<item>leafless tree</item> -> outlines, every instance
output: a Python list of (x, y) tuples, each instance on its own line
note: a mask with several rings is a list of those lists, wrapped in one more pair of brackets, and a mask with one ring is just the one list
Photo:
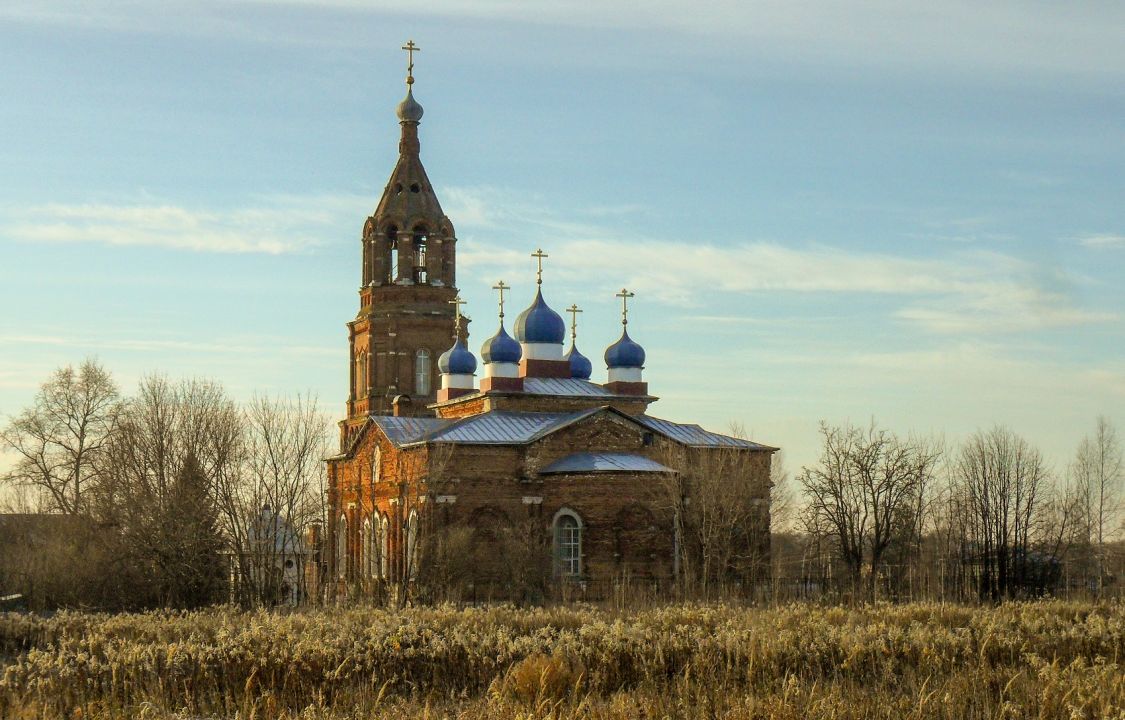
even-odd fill
[(1074, 539), (1088, 550), (1094, 591), (1101, 593), (1106, 578), (1106, 536), (1113, 535), (1120, 509), (1120, 489), (1125, 470), (1122, 447), (1113, 425), (1103, 415), (1097, 419), (1094, 435), (1083, 438), (1069, 469), (1079, 536)]
[[(191, 583), (175, 583), (171, 579), (188, 577), (199, 572), (211, 573), (215, 563), (221, 563), (219, 538), (214, 542), (193, 535), (214, 533), (214, 497), (210, 491), (217, 479), (231, 475), (238, 458), (240, 427), (237, 408), (216, 382), (189, 380), (173, 383), (161, 375), (143, 377), (135, 396), (127, 400), (116, 415), (112, 433), (98, 457), (98, 481), (93, 494), (95, 514), (105, 527), (114, 529), (118, 541), (116, 573), (130, 589), (129, 603), (136, 606), (201, 602), (184, 598), (174, 587), (189, 587)], [(178, 526), (192, 524), (197, 517), (203, 521), (186, 534)], [(192, 548), (207, 548), (211, 557), (200, 557)]]
[(300, 590), (301, 571), (307, 558), (300, 534), (310, 523), (323, 522), (322, 478), (328, 431), (327, 419), (320, 410), (314, 396), (298, 396), (294, 401), (257, 395), (236, 418), (241, 434), (231, 442), (239, 448), (237, 462), (225, 472), (215, 473), (214, 494), (220, 513), (220, 524), (228, 540), (233, 558), (237, 598), (244, 605), (268, 604), (293, 598)]
[(903, 528), (912, 526), (918, 499), (937, 461), (937, 453), (923, 442), (901, 440), (888, 431), (878, 429), (873, 422), (866, 430), (851, 426), (832, 427), (821, 422), (823, 445), (819, 464), (801, 469), (800, 482), (808, 501), (805, 511), (805, 526), (828, 529), (855, 588), (859, 589), (861, 578), (866, 571), (868, 578), (868, 593), (875, 594), (884, 558), (893, 545), (904, 541)]
[(40, 388), (31, 406), (12, 419), (0, 434), (0, 441), (17, 454), (17, 464), (2, 478), (5, 482), (39, 491), (48, 502), (47, 510), (78, 515), (86, 510), (85, 488), (93, 473), (95, 462), (112, 431), (118, 407), (118, 391), (109, 373), (95, 360), (87, 359), (76, 370), (72, 365), (57, 369)]
[(684, 593), (697, 592), (706, 597), (730, 583), (742, 584), (763, 577), (768, 568), (770, 518), (769, 507), (769, 455), (738, 448), (693, 448), (667, 442), (662, 449), (661, 462), (675, 471), (664, 478), (675, 539), (676, 554), (675, 565), (677, 578)]
[(1037, 450), (1007, 428), (997, 426), (991, 430), (978, 432), (963, 445), (956, 466), (956, 475), (966, 514), (967, 561), (979, 567), (979, 591), (981, 596), (996, 601), (1025, 592), (1033, 581), (1031, 555), (1034, 543), (1042, 538), (1050, 479), (1041, 455)]

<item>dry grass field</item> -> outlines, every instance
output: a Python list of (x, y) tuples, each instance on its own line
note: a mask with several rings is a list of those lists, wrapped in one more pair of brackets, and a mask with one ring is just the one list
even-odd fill
[(998, 608), (916, 604), (849, 609), (799, 605), (770, 609), (683, 605), (629, 612), (574, 606), (547, 608), (422, 608), (396, 612), (360, 608), (279, 614), (221, 609), (185, 614), (109, 615), (66, 613), (47, 619), (12, 614), (0, 616), (0, 718), (299, 718), (329, 720), (383, 718), (811, 718), (1125, 718), (1125, 606), (1051, 602), (1009, 604)]

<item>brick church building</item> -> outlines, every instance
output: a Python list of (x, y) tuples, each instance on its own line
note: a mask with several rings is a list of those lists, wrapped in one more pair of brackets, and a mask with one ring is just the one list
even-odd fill
[(377, 207), (363, 225), (359, 312), (349, 324), (349, 388), (346, 419), (340, 422), (340, 449), (328, 462), (329, 524), (325, 538), (330, 590), (338, 595), (369, 592), (393, 585), (455, 581), (498, 597), (533, 579), (540, 588), (598, 588), (626, 577), (666, 587), (699, 563), (690, 559), (708, 549), (691, 520), (702, 512), (706, 467), (735, 489), (734, 503), (752, 510), (730, 536), (741, 546), (723, 557), (753, 555), (762, 567), (769, 563), (769, 463), (775, 448), (650, 415), (655, 400), (643, 378), (645, 351), (627, 332), (629, 292), (621, 291), (622, 333), (605, 351), (606, 381), (593, 380), (593, 363), (577, 349), (574, 304), (567, 350), (567, 325), (544, 297), (542, 251), (531, 254), (539, 263), (535, 297), (508, 330), (504, 311), (506, 284), (500, 281), (498, 330), (480, 347), (479, 358), (471, 351), (456, 283), (456, 234), (420, 161), (419, 126), (424, 110), (414, 98), (411, 61), (405, 98), (396, 108), (401, 127), (399, 157)]

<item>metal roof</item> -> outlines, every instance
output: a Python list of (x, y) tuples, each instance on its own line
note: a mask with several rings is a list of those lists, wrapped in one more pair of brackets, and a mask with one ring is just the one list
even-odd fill
[(724, 447), (745, 449), (768, 450), (777, 449), (771, 447), (743, 439), (731, 437), (708, 431), (696, 424), (681, 424), (645, 415), (639, 415), (634, 418), (654, 431), (675, 441), (693, 447), (702, 447), (715, 448)]
[(494, 411), (464, 418), (443, 429), (431, 434), (425, 439), (429, 441), (469, 444), (522, 444), (530, 442), (582, 418), (598, 412), (600, 407), (588, 410), (564, 413), (549, 413)]
[(566, 396), (614, 397), (614, 394), (602, 386), (587, 380), (571, 378), (524, 378), (524, 392), (530, 394)]
[[(645, 415), (631, 416), (604, 406), (580, 411), (557, 413), (502, 411), (492, 411), (457, 419), (375, 416), (371, 418), (396, 446), (430, 442), (443, 442), (459, 444), (486, 444), (508, 445), (529, 443), (572, 423), (603, 411), (614, 412), (640, 423), (651, 430), (676, 442), (692, 447), (770, 450), (774, 448), (747, 440), (730, 437), (708, 431), (695, 424), (681, 424)], [(599, 386), (581, 381), (536, 378), (536, 382), (569, 383), (584, 384), (605, 390)]]
[(568, 473), (627, 472), (673, 472), (673, 470), (657, 462), (642, 456), (624, 453), (575, 453), (556, 460), (541, 470), (539, 474)]
[(382, 416), (372, 415), (372, 419), (380, 428), (391, 442), (397, 446), (419, 441), (429, 434), (453, 423), (455, 421), (445, 419), (429, 418)]

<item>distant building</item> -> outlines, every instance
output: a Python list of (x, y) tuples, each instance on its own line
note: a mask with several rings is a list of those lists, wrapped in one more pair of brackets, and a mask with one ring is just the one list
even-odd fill
[(362, 268), (358, 315), (348, 324), (350, 368), (347, 418), (340, 423), (340, 452), (328, 460), (330, 514), (325, 541), (329, 578), (338, 593), (415, 579), (442, 551), (441, 538), (460, 538), (454, 565), (443, 572), (468, 578), (473, 586), (511, 584), (511, 566), (530, 563), (543, 577), (581, 588), (625, 577), (667, 586), (679, 570), (674, 502), (668, 497), (677, 471), (669, 458), (697, 458), (710, 452), (744, 455), (740, 481), (761, 510), (752, 527), (744, 527), (739, 540), (769, 559), (769, 468), (775, 448), (655, 417), (648, 410), (656, 400), (643, 378), (645, 351), (626, 331), (628, 293), (622, 290), (622, 333), (605, 351), (606, 382), (591, 381), (593, 363), (577, 349), (574, 305), (567, 349), (567, 324), (545, 299), (541, 251), (534, 299), (507, 331), (504, 310), (506, 284), (500, 282), (499, 329), (480, 347), (481, 364), (470, 349), (456, 284), (456, 234), (420, 161), (418, 127), (424, 111), (412, 94), (413, 75), (408, 73), (406, 97), (397, 107), (401, 130), (398, 160), (375, 212), (365, 221), (361, 239)]
[[(233, 554), (229, 556), (229, 574), (232, 601), (237, 601), (242, 593), (248, 593), (260, 601), (275, 605), (297, 605), (316, 597), (318, 576), (311, 570), (316, 567), (317, 548), (306, 543), (296, 529), (285, 518), (267, 506), (263, 507), (249, 528), (242, 562)], [(306, 532), (307, 537), (316, 538), (312, 532)]]

